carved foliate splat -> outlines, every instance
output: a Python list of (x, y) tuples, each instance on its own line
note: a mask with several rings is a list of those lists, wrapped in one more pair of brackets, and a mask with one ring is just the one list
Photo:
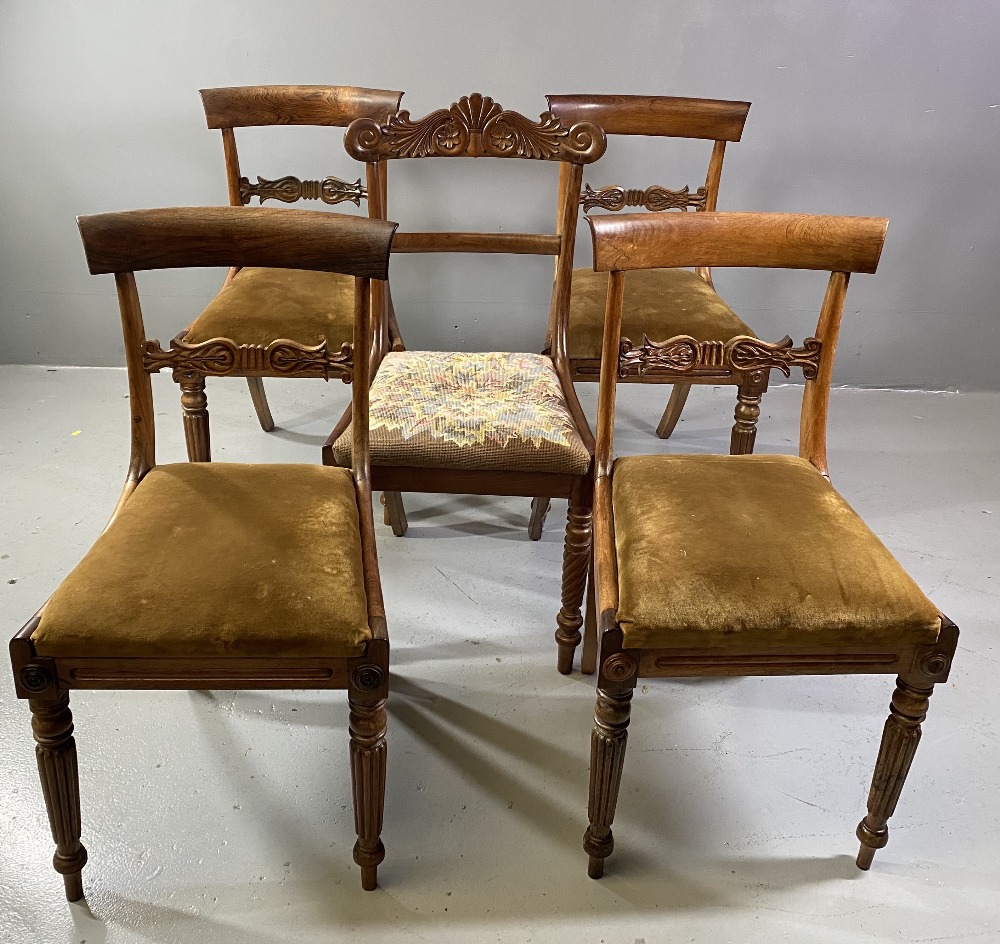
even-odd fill
[(604, 153), (606, 141), (603, 131), (591, 122), (583, 122), (567, 127), (549, 112), (544, 112), (536, 122), (516, 112), (505, 110), (491, 98), (475, 93), (444, 109), (437, 110), (420, 119), (412, 120), (408, 111), (403, 110), (392, 116), (383, 124), (371, 119), (358, 119), (349, 126), (345, 139), (345, 149), (357, 160), (372, 162), (385, 158), (411, 158), (435, 156), (508, 157), (548, 160), (561, 160), (582, 164), (597, 160)]
[(252, 184), (247, 177), (241, 177), (239, 183), (240, 197), (243, 204), (248, 204), (253, 197), (257, 197), (262, 205), (266, 200), (272, 199), (287, 203), (293, 203), (301, 199), (314, 200), (318, 199), (330, 206), (345, 202), (352, 202), (359, 207), (361, 199), (367, 197), (367, 190), (360, 179), (351, 184), (331, 175), (321, 180), (302, 180), (293, 176), (287, 176), (274, 180), (265, 179), (258, 176), (256, 184)]
[(687, 186), (679, 190), (672, 190), (656, 184), (645, 189), (628, 189), (618, 186), (608, 186), (595, 191), (587, 183), (580, 198), (580, 202), (585, 212), (598, 208), (613, 211), (619, 211), (628, 206), (642, 207), (655, 212), (676, 209), (686, 212), (689, 207), (697, 211), (705, 211), (707, 203), (708, 193), (706, 187), (700, 187), (692, 194)]
[(800, 348), (793, 347), (792, 339), (787, 336), (778, 342), (773, 343), (746, 336), (736, 337), (726, 342), (716, 341), (699, 341), (690, 336), (679, 336), (663, 341), (652, 341), (644, 334), (641, 346), (635, 347), (630, 339), (622, 338), (620, 343), (618, 376), (622, 378), (632, 375), (641, 376), (651, 373), (664, 372), (683, 374), (698, 372), (747, 372), (774, 368), (789, 376), (792, 367), (800, 367), (807, 379), (816, 378), (822, 346), (817, 338), (807, 338)]
[(143, 364), (146, 371), (155, 372), (169, 367), (176, 372), (192, 371), (203, 376), (222, 376), (247, 372), (270, 375), (322, 377), (339, 376), (347, 383), (351, 382), (353, 367), (352, 345), (346, 342), (338, 352), (331, 354), (325, 341), (310, 347), (287, 339), (276, 340), (267, 345), (239, 345), (229, 339), (217, 338), (197, 343), (187, 343), (179, 336), (173, 339), (169, 349), (164, 351), (157, 340), (147, 340), (144, 345)]

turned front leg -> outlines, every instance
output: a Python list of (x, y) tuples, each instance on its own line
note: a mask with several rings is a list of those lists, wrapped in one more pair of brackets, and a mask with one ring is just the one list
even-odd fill
[(179, 384), (181, 391), (181, 403), (185, 438), (189, 462), (206, 462), (211, 460), (209, 418), (205, 388), (205, 379), (203, 375), (190, 371), (180, 371), (175, 373), (175, 379)]
[(377, 867), (384, 860), (385, 850), (380, 838), (383, 821), (387, 748), (385, 739), (387, 724), (384, 698), (369, 706), (357, 704), (349, 697), (350, 717), (350, 753), (355, 825), (358, 838), (353, 851), (354, 860), (361, 867), (363, 890), (374, 890), (377, 886)]
[(598, 688), (595, 712), (595, 723), (591, 739), (591, 761), (588, 812), (589, 824), (584, 837), (583, 846), (589, 857), (588, 876), (596, 880), (603, 875), (604, 859), (613, 852), (614, 844), (611, 827), (614, 819), (627, 741), (627, 730), (630, 719), (630, 707), (633, 693), (631, 689), (621, 693), (611, 693)]
[(557, 666), (559, 673), (568, 674), (572, 669), (575, 651), (581, 640), (581, 628), (584, 622), (582, 609), (592, 545), (592, 507), (588, 504), (575, 504), (572, 498), (568, 510), (563, 562), (561, 607), (557, 617), (557, 629), (554, 637), (558, 645)]
[(732, 428), (730, 454), (735, 455), (751, 454), (754, 447), (762, 397), (767, 388), (768, 378), (768, 371), (753, 371), (742, 378), (738, 390), (738, 400), (735, 412), (735, 422)]
[(72, 902), (83, 899), (83, 890), (81, 872), (87, 861), (87, 851), (80, 841), (81, 821), (77, 755), (73, 731), (73, 720), (69, 706), (68, 693), (64, 693), (55, 704), (29, 699), (39, 774), (53, 838), (56, 844), (53, 866), (63, 877), (67, 899)]

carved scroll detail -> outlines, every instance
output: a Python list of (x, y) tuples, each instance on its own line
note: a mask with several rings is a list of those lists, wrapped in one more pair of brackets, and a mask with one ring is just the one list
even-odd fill
[(163, 350), (158, 340), (147, 340), (144, 345), (143, 364), (147, 371), (154, 372), (171, 367), (175, 372), (192, 371), (204, 376), (222, 376), (246, 372), (284, 376), (340, 376), (347, 384), (352, 380), (353, 362), (352, 344), (345, 343), (337, 353), (329, 353), (326, 340), (312, 347), (285, 339), (276, 340), (267, 345), (239, 345), (227, 338), (214, 338), (200, 343), (187, 343), (178, 336), (172, 340), (169, 349)]
[(628, 189), (618, 186), (608, 186), (595, 191), (587, 183), (580, 198), (580, 202), (586, 212), (598, 207), (611, 211), (619, 211), (628, 206), (642, 207), (651, 211), (662, 211), (676, 209), (686, 212), (689, 207), (697, 211), (705, 211), (707, 203), (708, 193), (706, 187), (700, 187), (692, 194), (687, 185), (679, 190), (672, 190), (659, 185), (653, 185), (645, 189)]
[(604, 153), (606, 143), (604, 133), (595, 124), (583, 122), (567, 127), (549, 112), (544, 112), (536, 122), (516, 112), (505, 110), (491, 98), (475, 93), (461, 99), (446, 109), (439, 109), (420, 119), (412, 120), (408, 111), (403, 110), (389, 117), (385, 125), (371, 119), (358, 119), (349, 126), (345, 140), (345, 148), (354, 158), (371, 163), (381, 158), (415, 158), (433, 156), (509, 157), (589, 163), (596, 160)]
[(817, 338), (807, 338), (801, 348), (794, 348), (790, 336), (774, 343), (744, 336), (734, 338), (726, 342), (716, 341), (699, 341), (690, 336), (679, 336), (663, 341), (652, 341), (644, 333), (642, 344), (637, 348), (629, 338), (622, 338), (620, 343), (618, 376), (622, 378), (632, 375), (642, 376), (648, 373), (664, 371), (680, 374), (699, 372), (745, 372), (774, 368), (789, 376), (792, 367), (800, 367), (807, 379), (816, 378), (822, 346)]
[(241, 177), (239, 183), (241, 201), (244, 205), (249, 203), (253, 197), (257, 197), (262, 205), (266, 200), (272, 199), (287, 203), (293, 203), (301, 199), (312, 200), (318, 199), (330, 206), (345, 202), (352, 202), (359, 207), (361, 199), (367, 197), (367, 190), (360, 180), (350, 183), (330, 175), (322, 180), (302, 180), (293, 176), (287, 176), (274, 180), (265, 179), (258, 176), (256, 184), (252, 184), (247, 177)]

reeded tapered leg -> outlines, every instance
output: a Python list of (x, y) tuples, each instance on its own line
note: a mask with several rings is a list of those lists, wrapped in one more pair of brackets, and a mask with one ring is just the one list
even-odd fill
[(768, 375), (766, 371), (755, 371), (745, 376), (738, 389), (738, 400), (735, 412), (735, 423), (732, 429), (730, 454), (735, 455), (752, 454), (754, 446), (762, 396), (767, 388)]
[(887, 844), (888, 836), (887, 822), (894, 811), (921, 736), (921, 723), (925, 717), (932, 688), (917, 688), (897, 677), (896, 687), (891, 700), (890, 715), (886, 721), (868, 799), (868, 813), (858, 826), (857, 835), (862, 844), (857, 859), (857, 866), (865, 871), (870, 868), (875, 852)]
[(189, 461), (199, 461), (206, 462), (211, 460), (210, 445), (209, 416), (207, 408), (207, 397), (205, 393), (205, 377), (190, 371), (184, 371), (174, 375), (181, 388), (181, 401), (185, 439)]
[(544, 523), (550, 508), (550, 499), (546, 497), (537, 497), (532, 500), (528, 532), (530, 540), (539, 541), (543, 533)]
[(53, 866), (63, 877), (67, 899), (72, 902), (80, 900), (83, 896), (81, 871), (87, 861), (87, 851), (80, 841), (81, 823), (77, 753), (73, 733), (73, 721), (68, 702), (68, 694), (63, 694), (57, 703), (29, 700), (39, 774), (53, 838), (56, 844)]
[(358, 838), (354, 848), (353, 858), (361, 868), (363, 890), (374, 890), (377, 885), (377, 868), (386, 855), (380, 836), (382, 827), (385, 791), (387, 750), (385, 738), (387, 723), (384, 698), (370, 706), (363, 706), (350, 701), (350, 753), (355, 825)]
[(247, 382), (252, 401), (262, 430), (266, 432), (272, 431), (275, 425), (269, 407), (264, 388), (262, 377), (247, 377)]
[(589, 564), (584, 628), (583, 647), (581, 661), (581, 673), (588, 675), (593, 674), (596, 668), (597, 659), (598, 641), (596, 606), (596, 593), (593, 554)]
[(595, 712), (595, 723), (591, 740), (591, 761), (588, 812), (589, 824), (582, 843), (589, 856), (588, 875), (595, 880), (603, 875), (604, 859), (613, 852), (614, 844), (611, 827), (614, 819), (627, 741), (627, 730), (630, 718), (631, 690), (615, 695), (598, 688)]
[(563, 674), (571, 673), (575, 651), (581, 639), (580, 629), (585, 621), (581, 609), (583, 603), (592, 544), (592, 506), (588, 503), (575, 504), (578, 499), (571, 498), (568, 510), (563, 562), (561, 608), (557, 616), (557, 627), (555, 638), (558, 645), (557, 668)]
[(408, 524), (401, 494), (400, 492), (383, 492), (384, 510), (384, 519), (386, 524), (390, 525), (395, 536), (404, 536), (408, 528)]
[(676, 383), (672, 386), (671, 394), (666, 405), (665, 409), (657, 426), (656, 433), (659, 438), (666, 439), (670, 437), (680, 417), (691, 389), (692, 384)]

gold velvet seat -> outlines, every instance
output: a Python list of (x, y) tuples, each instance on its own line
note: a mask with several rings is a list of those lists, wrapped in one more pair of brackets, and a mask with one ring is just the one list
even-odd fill
[[(608, 273), (595, 458), (594, 564), (597, 594), (588, 604), (583, 671), (599, 671), (591, 746), (588, 825), (583, 842), (591, 878), (600, 878), (614, 846), (612, 827), (622, 777), (634, 691), (640, 679), (780, 675), (895, 674), (897, 678), (868, 796), (867, 813), (857, 828), (859, 869), (868, 869), (888, 838), (888, 826), (912, 761), (934, 687), (947, 680), (958, 641), (958, 628), (929, 601), (881, 542), (828, 481), (826, 427), (834, 360), (848, 283), (853, 273), (873, 273), (878, 265), (888, 220), (795, 214), (707, 213), (590, 217), (596, 272)], [(629, 282), (644, 272), (690, 265), (800, 269), (829, 273), (814, 336), (795, 349), (790, 340), (774, 345), (753, 339), (703, 346), (687, 341), (673, 350), (696, 363), (708, 352), (714, 363), (749, 375), (800, 367), (804, 376), (798, 455), (692, 455), (614, 456), (615, 404), (619, 379), (654, 368), (670, 352), (670, 345), (624, 345), (622, 323)]]
[(39, 655), (59, 657), (275, 656), (282, 657), (348, 657), (361, 655), (370, 640), (354, 482), (349, 470), (302, 465), (186, 464), (158, 466), (145, 476), (122, 510), (48, 602), (31, 640)]
[[(690, 270), (674, 268), (636, 271), (626, 282), (622, 334), (639, 345), (645, 333), (657, 340), (686, 335), (701, 341), (727, 341), (738, 336), (754, 336), (753, 330), (746, 325), (706, 281)], [(608, 275), (588, 269), (576, 269), (573, 273), (572, 293), (570, 307), (570, 329), (567, 340), (570, 360), (600, 360), (602, 346)]]
[(209, 304), (182, 336), (184, 343), (197, 344), (222, 336), (240, 345), (265, 347), (277, 339), (288, 339), (305, 346), (313, 346), (327, 341), (331, 350), (339, 351), (343, 344), (351, 342), (353, 330), (354, 278), (337, 273), (257, 268), (247, 268), (239, 271)]
[(618, 458), (613, 471), (613, 504), (620, 594), (617, 615), (626, 648), (724, 648), (731, 645), (771, 647), (808, 641), (820, 647), (897, 645), (901, 639), (916, 644), (934, 643), (940, 630), (941, 615), (870, 529), (808, 460), (789, 456), (655, 455)]
[[(590, 466), (591, 456), (575, 425), (550, 357), (519, 353), (473, 353), (408, 351), (387, 353), (371, 388), (369, 422), (373, 465), (436, 467), (471, 470), (534, 471), (583, 475)], [(336, 464), (345, 466), (351, 463), (351, 429), (346, 430), (334, 444)]]
[[(30, 706), (39, 774), (55, 847), (53, 862), (71, 902), (83, 897), (82, 871), (89, 856), (83, 844), (77, 754), (69, 696), (72, 689), (147, 690), (340, 689), (347, 694), (350, 777), (356, 837), (353, 853), (364, 890), (374, 889), (385, 852), (381, 839), (385, 786), (389, 642), (374, 539), (367, 424), (372, 328), (372, 282), (386, 286), (394, 224), (382, 220), (308, 211), (233, 207), (183, 207), (94, 215), (78, 219), (91, 274), (114, 274), (122, 327), (128, 382), (130, 457), (125, 484), (108, 525), (83, 559), (9, 643), (15, 691)], [(355, 424), (351, 469), (304, 464), (255, 465), (200, 462), (157, 466), (152, 374), (168, 366), (180, 372), (205, 370), (204, 354), (175, 345), (167, 352), (145, 333), (136, 277), (143, 270), (219, 266), (271, 273), (289, 269), (341, 274), (353, 282), (351, 343), (328, 365), (330, 373), (350, 382)], [(222, 352), (209, 365), (220, 376), (240, 368)], [(130, 711), (155, 710), (137, 693)]]

